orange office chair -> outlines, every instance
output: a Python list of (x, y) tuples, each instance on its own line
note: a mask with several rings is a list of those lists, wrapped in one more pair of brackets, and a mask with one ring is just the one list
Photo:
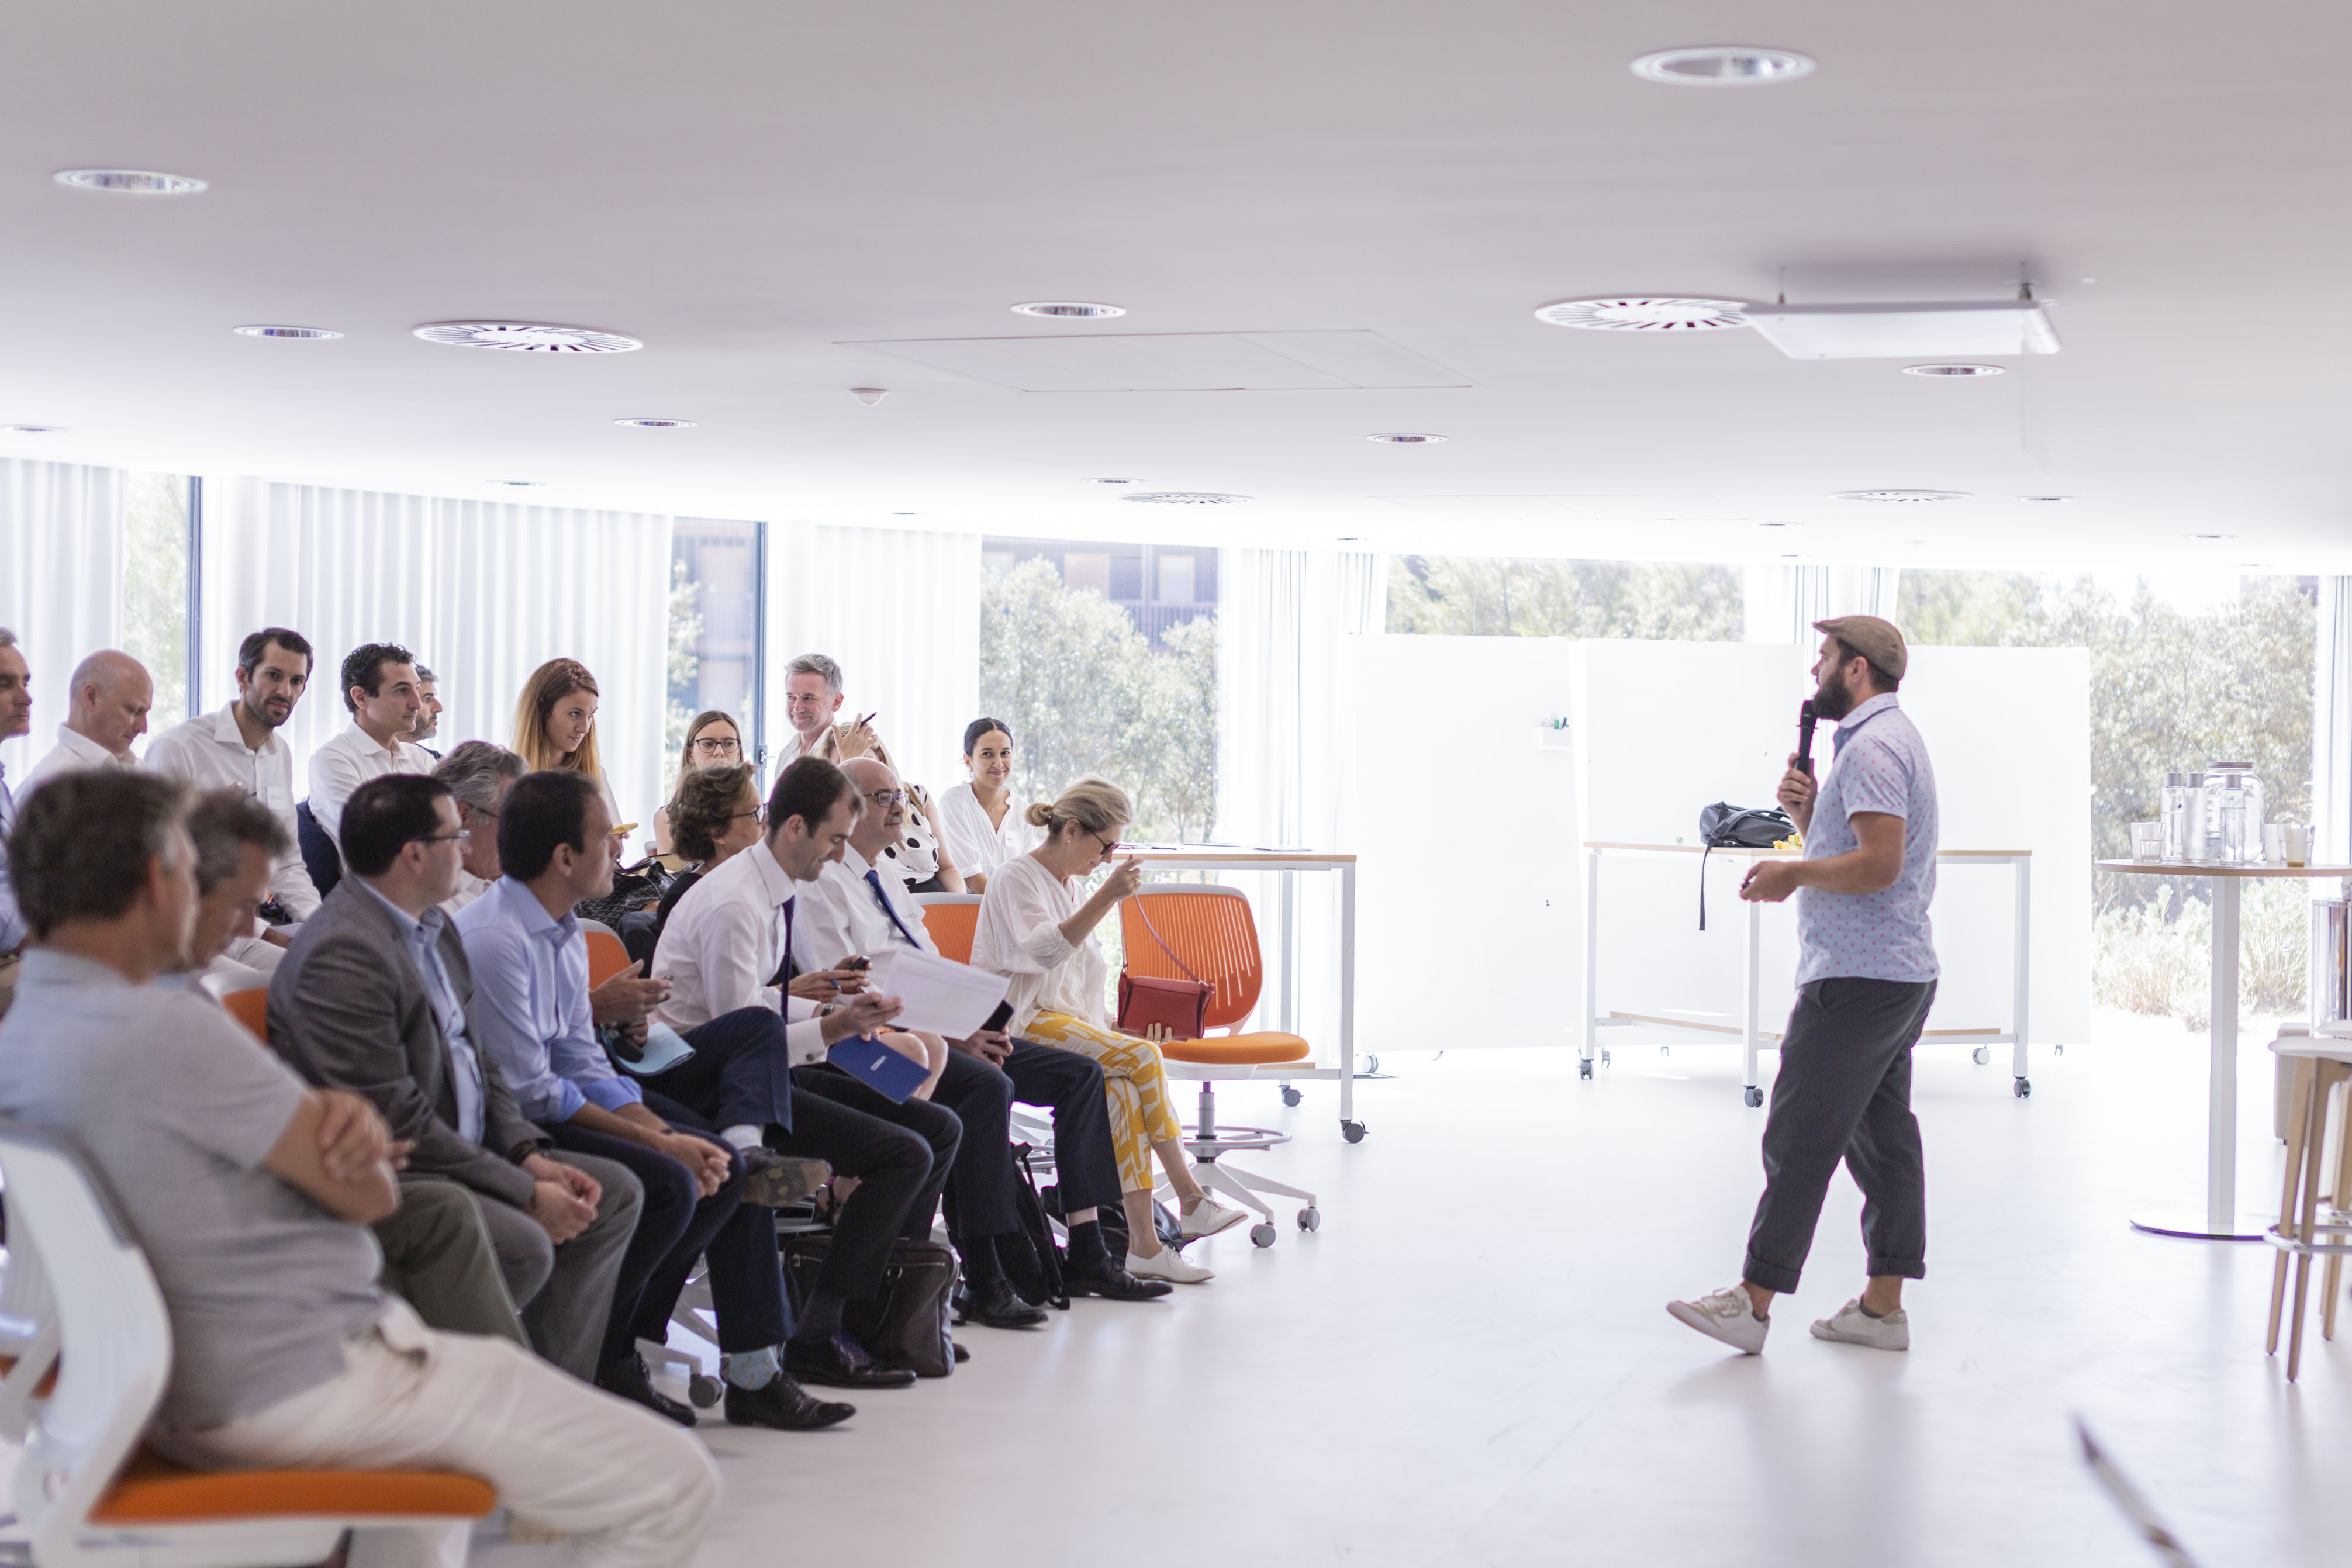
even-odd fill
[(590, 987), (593, 989), (628, 969), (635, 961), (631, 960), (620, 937), (608, 929), (599, 926), (583, 931), (587, 949)]
[(968, 965), (971, 962), (982, 895), (964, 893), (916, 894), (915, 901), (922, 909), (924, 927), (943, 956)]
[(1250, 1233), (1256, 1246), (1273, 1246), (1277, 1233), (1263, 1194), (1305, 1200), (1296, 1218), (1301, 1230), (1318, 1230), (1320, 1218), (1314, 1194), (1230, 1169), (1219, 1157), (1233, 1152), (1257, 1152), (1291, 1140), (1280, 1130), (1217, 1124), (1213, 1082), (1260, 1077), (1263, 1069), (1309, 1059), (1312, 1047), (1295, 1034), (1269, 1031), (1233, 1034), (1230, 1027), (1246, 1018), (1258, 1003), (1264, 974), (1255, 926), (1246, 896), (1237, 889), (1210, 885), (1142, 888), (1119, 906), (1127, 973), (1160, 978), (1195, 978), (1212, 986), (1205, 1026), (1229, 1031), (1198, 1039), (1164, 1040), (1160, 1047), (1170, 1077), (1197, 1079), (1202, 1085), (1197, 1126), (1185, 1143), (1199, 1162), (1197, 1175), (1205, 1187), (1228, 1194), (1263, 1217)]
[(257, 1039), (267, 1043), (266, 1005), (268, 993), (266, 988), (255, 987), (228, 993), (222, 997), (222, 1005)]

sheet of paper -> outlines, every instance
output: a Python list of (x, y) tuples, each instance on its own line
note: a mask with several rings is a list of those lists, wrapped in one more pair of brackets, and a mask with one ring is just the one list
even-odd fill
[(646, 1040), (641, 1058), (630, 1066), (638, 1076), (651, 1076), (661, 1072), (693, 1055), (694, 1048), (671, 1027), (657, 1021), (649, 1021)]
[(888, 1027), (937, 1034), (950, 1040), (965, 1039), (981, 1028), (1008, 991), (1008, 979), (934, 955), (903, 948), (875, 957), (869, 983), (871, 990), (900, 999), (903, 1008)]

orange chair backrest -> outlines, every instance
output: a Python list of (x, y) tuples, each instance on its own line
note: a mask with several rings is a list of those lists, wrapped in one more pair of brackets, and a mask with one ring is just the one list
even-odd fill
[(628, 969), (633, 963), (620, 939), (608, 931), (593, 930), (584, 932), (587, 948), (589, 981), (592, 989)]
[(923, 926), (943, 956), (968, 965), (971, 961), (979, 908), (978, 902), (943, 902), (922, 904)]
[(228, 993), (222, 998), (225, 1007), (257, 1039), (267, 1043), (266, 1008), (267, 988), (255, 987)]
[(1231, 1027), (1247, 1017), (1257, 1004), (1264, 980), (1263, 963), (1248, 900), (1237, 889), (1210, 888), (1145, 888), (1119, 906), (1128, 973), (1181, 980), (1185, 974), (1169, 953), (1181, 957), (1194, 977), (1213, 986), (1205, 1023), (1210, 1027)]

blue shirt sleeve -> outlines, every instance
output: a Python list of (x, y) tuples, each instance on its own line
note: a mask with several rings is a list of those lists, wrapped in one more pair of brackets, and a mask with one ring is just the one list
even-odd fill
[(585, 936), (575, 931), (553, 955), (553, 977), (558, 1028), (547, 1046), (554, 1070), (573, 1091), (609, 1112), (643, 1100), (636, 1083), (615, 1073), (593, 1028)]
[(502, 924), (487, 924), (463, 931), (462, 938), (473, 973), (477, 1044), (498, 1063), (523, 1118), (539, 1122), (568, 1121), (585, 1101), (581, 1090), (560, 1075), (551, 1057), (551, 1041), (541, 1037), (534, 1016), (531, 943), (522, 933)]

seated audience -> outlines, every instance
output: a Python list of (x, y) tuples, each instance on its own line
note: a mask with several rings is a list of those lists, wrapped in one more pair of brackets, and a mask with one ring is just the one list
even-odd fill
[(837, 1211), (831, 1247), (787, 1348), (786, 1369), (803, 1381), (854, 1387), (911, 1383), (912, 1373), (879, 1365), (841, 1324), (845, 1301), (876, 1298), (893, 1237), (925, 1240), (956, 1153), (961, 1126), (951, 1111), (917, 1100), (898, 1107), (843, 1071), (821, 1064), (830, 1045), (851, 1035), (876, 1036), (898, 1011), (896, 1000), (867, 992), (823, 1005), (784, 993), (797, 883), (815, 881), (823, 863), (844, 853), (858, 798), (838, 768), (819, 759), (800, 758), (784, 768), (766, 805), (766, 836), (703, 877), (674, 909), (657, 950), (654, 972), (673, 987), (657, 1015), (696, 1047), (693, 1058), (642, 1080), (716, 1126), (740, 1148), (765, 1124), (771, 1148), (824, 1162), (858, 1183)]
[[(569, 1534), (577, 1558), (610, 1568), (682, 1568), (692, 1562), (719, 1486), (712, 1462), (688, 1436), (557, 1373), (497, 1336), (436, 1331), (376, 1286), (377, 1246), (361, 1227), (391, 1215), (401, 1202), (388, 1129), (365, 1107), (331, 1108), (211, 1003), (149, 982), (186, 962), (195, 899), (179, 781), (109, 771), (69, 775), (27, 798), (11, 842), (16, 885), (35, 936), (16, 1009), (0, 1027), (0, 1112), (70, 1137), (121, 1206), (169, 1310), (173, 1346), (151, 1444), (173, 1460), (204, 1468), (442, 1468), (482, 1476), (509, 1509)], [(339, 1113), (350, 1127), (321, 1147), (321, 1128)]]
[(1030, 805), (1029, 824), (1044, 830), (1044, 843), (1000, 866), (981, 905), (973, 948), (973, 965), (1011, 978), (1012, 1035), (1086, 1053), (1104, 1067), (1131, 1247), (1126, 1268), (1138, 1276), (1192, 1284), (1212, 1278), (1211, 1270), (1186, 1261), (1157, 1239), (1151, 1205), (1150, 1159), (1155, 1152), (1182, 1204), (1181, 1228), (1186, 1237), (1213, 1235), (1244, 1222), (1247, 1214), (1210, 1200), (1192, 1176), (1161, 1058), (1154, 1044), (1112, 1028), (1104, 1014), (1108, 968), (1092, 933), (1104, 918), (1140, 884), (1140, 868), (1132, 858), (1117, 866), (1082, 903), (1076, 895), (1075, 881), (1108, 864), (1134, 813), (1122, 789), (1091, 776), (1071, 784), (1052, 805)]
[(542, 663), (528, 679), (516, 709), (514, 748), (532, 770), (549, 769), (582, 772), (596, 784), (616, 830), (610, 842), (609, 853), (616, 861), (622, 855), (625, 835), (619, 806), (603, 769), (593, 727), (601, 696), (594, 678), (583, 664), (567, 658)]
[[(1069, 1282), (1074, 1292), (1141, 1300), (1168, 1293), (1166, 1282), (1138, 1280), (1111, 1258), (1102, 1240), (1097, 1205), (1120, 1199), (1099, 1066), (1083, 1055), (984, 1031), (953, 1043), (921, 1035), (937, 1061), (932, 1099), (956, 1111), (965, 1129), (946, 1193), (953, 1238), (964, 1263), (965, 1290), (958, 1304), (967, 1317), (992, 1327), (1023, 1327), (1043, 1320), (1044, 1311), (1019, 1296), (1002, 1268), (993, 1238), (1021, 1231), (1008, 1121), (1013, 1099), (1056, 1107), (1056, 1153), (1069, 1146), (1060, 1174), (1071, 1229)], [(893, 868), (875, 863), (880, 848), (901, 832), (904, 798), (893, 772), (874, 758), (857, 758), (841, 765), (864, 801), (842, 860), (824, 862), (793, 929), (793, 953), (803, 971), (839, 971), (852, 956), (879, 958), (898, 947), (938, 954), (917, 906)]]
[(459, 889), (439, 906), (452, 917), (486, 893), (502, 874), (497, 844), (501, 802), (509, 786), (529, 770), (520, 756), (489, 742), (470, 741), (461, 743), (435, 765), (431, 774), (447, 786), (457, 807), (460, 827), (467, 836), (461, 846)]
[(716, 710), (698, 713), (688, 725), (682, 747), (679, 768), (670, 800), (654, 814), (654, 839), (656, 853), (665, 857), (676, 855), (674, 811), (677, 797), (690, 775), (704, 769), (732, 766), (746, 762), (739, 727), (730, 715)]
[(566, 1151), (599, 1156), (630, 1168), (645, 1190), (645, 1204), (624, 1261), (600, 1361), (598, 1384), (686, 1425), (696, 1424), (692, 1409), (655, 1391), (635, 1341), (666, 1339), (669, 1316), (698, 1258), (708, 1249), (730, 1422), (793, 1429), (829, 1426), (853, 1413), (848, 1406), (819, 1405), (780, 1371), (785, 1311), (773, 1217), (767, 1209), (742, 1202), (751, 1167), (691, 1115), (614, 1072), (590, 1023), (588, 947), (572, 906), (610, 890), (614, 866), (603, 847), (611, 825), (594, 783), (578, 773), (548, 770), (529, 774), (508, 793), (497, 827), (506, 875), (456, 921), (473, 971), (482, 1045), (510, 1084), (518, 1107)]
[(307, 804), (321, 833), (341, 857), (341, 816), (347, 801), (364, 783), (382, 776), (429, 774), (434, 763), (430, 754), (407, 740), (421, 707), (414, 657), (398, 644), (369, 643), (351, 651), (340, 669), (341, 693), (352, 723), (318, 747), (309, 761)]
[[(499, 1334), (528, 1349), (528, 1341), (507, 1293), (488, 1230), (472, 1196), (455, 1183), (422, 1177), (403, 1181), (401, 1207), (371, 1226), (383, 1253), (383, 1287), (408, 1301), (428, 1326), (448, 1331)], [(225, 990), (218, 973), (233, 939), (249, 932), (289, 843), (282, 824), (268, 807), (236, 785), (197, 794), (184, 821), (194, 849), (197, 905), (185, 970), (166, 972), (156, 983), (208, 997)], [(318, 1091), (329, 1112), (320, 1130), (323, 1151), (361, 1125), (380, 1121), (365, 1100), (341, 1089)]]
[(292, 750), (278, 731), (290, 718), (304, 692), (312, 665), (312, 647), (298, 632), (271, 626), (247, 636), (240, 645), (236, 673), (237, 694), (220, 712), (187, 719), (150, 742), (143, 762), (150, 770), (174, 775), (201, 789), (234, 786), (262, 804), (280, 824), (288, 839), (271, 877), (268, 894), (276, 921), (232, 942), (225, 958), (266, 978), (291, 940), (292, 927), (316, 910), (320, 899), (297, 848), (298, 822), (293, 788)]
[(1023, 809), (1014, 805), (1007, 784), (1013, 763), (1013, 744), (1007, 725), (999, 720), (985, 717), (974, 720), (965, 730), (962, 754), (970, 777), (949, 790), (939, 800), (938, 829), (969, 892), (984, 893), (989, 875), (1006, 859), (1026, 852), (1035, 841)]
[[(27, 934), (15, 892), (5, 841), (16, 821), (16, 801), (6, 779), (5, 763), (0, 763), (0, 1016), (6, 1011), (17, 968), (14, 956)], [(29, 685), (29, 668), (13, 631), (0, 626), (0, 742), (29, 732), (32, 699)]]
[(125, 653), (109, 649), (91, 654), (78, 664), (69, 679), (68, 719), (58, 728), (56, 746), (28, 771), (24, 787), (26, 794), (60, 773), (95, 768), (131, 768), (140, 765), (131, 746), (145, 731), (153, 696), (152, 679), (143, 666)]
[[(870, 715), (843, 725), (834, 722), (843, 704), (843, 676), (839, 665), (828, 656), (806, 653), (787, 665), (786, 713), (796, 737), (785, 746), (787, 758), (810, 754), (837, 763), (859, 756), (872, 756), (896, 770), (896, 763), (870, 723)], [(954, 860), (934, 831), (930, 803), (918, 785), (908, 784), (909, 805), (903, 837), (886, 848), (883, 858), (903, 869), (909, 889), (914, 892), (962, 891), (966, 889)]]
[(761, 840), (765, 812), (753, 769), (744, 765), (717, 765), (684, 776), (668, 809), (675, 851), (688, 864), (673, 879), (657, 909), (655, 929), (656, 941), (687, 890), (725, 861)]
[(430, 668), (419, 664), (417, 669), (420, 709), (407, 738), (437, 761), (443, 753), (422, 743), (436, 737), (443, 705), (437, 697), (437, 678)]
[(497, 1062), (483, 1055), (464, 946), (437, 905), (455, 889), (461, 833), (447, 786), (430, 777), (392, 775), (368, 781), (344, 804), (341, 847), (349, 873), (302, 929), (270, 984), (267, 1008), (270, 1044), (315, 1086), (350, 1088), (368, 1095), (411, 1151), (410, 1170), (458, 1182), (478, 1196), (514, 1300), (540, 1353), (584, 1381), (593, 1380), (622, 1259), (642, 1203), (637, 1181), (626, 1168), (593, 1155), (555, 1151), (544, 1132), (519, 1113)]

